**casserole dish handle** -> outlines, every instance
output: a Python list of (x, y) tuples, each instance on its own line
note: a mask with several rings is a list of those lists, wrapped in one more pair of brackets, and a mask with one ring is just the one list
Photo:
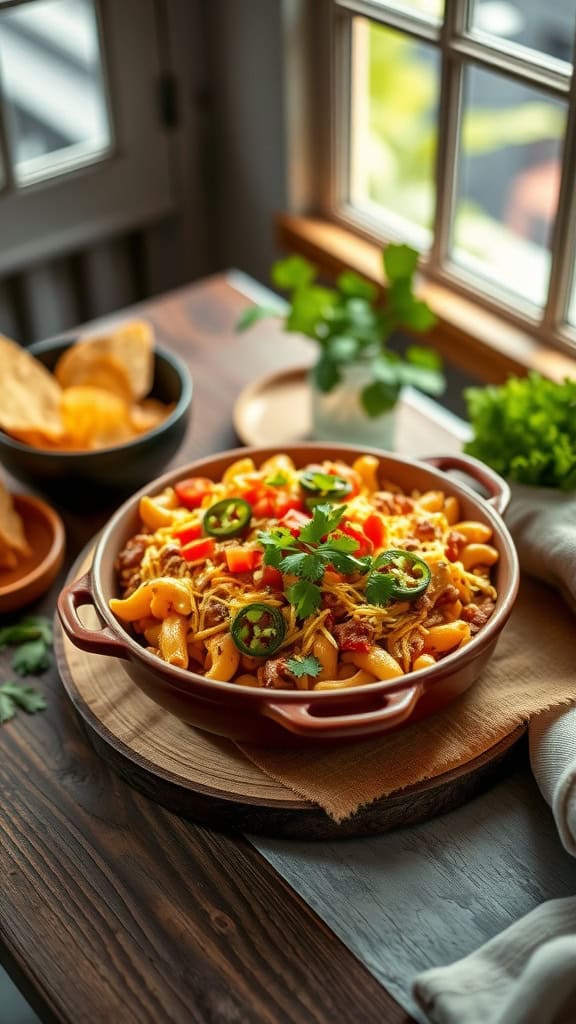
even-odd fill
[(90, 583), (90, 575), (87, 573), (63, 589), (58, 598), (58, 613), (64, 630), (67, 636), (75, 646), (89, 653), (106, 655), (125, 659), (129, 659), (129, 651), (123, 641), (115, 637), (107, 627), (99, 629), (91, 629), (83, 625), (77, 613), (79, 608), (85, 606), (91, 606), (98, 615)]
[[(288, 731), (299, 736), (317, 739), (337, 739), (344, 733), (357, 737), (368, 736), (375, 732), (380, 732), (384, 729), (390, 729), (405, 722), (412, 714), (423, 691), (420, 683), (407, 689), (384, 696), (384, 703), (382, 707), (371, 711), (328, 714), (326, 704), (305, 703), (301, 704), (281, 703), (268, 703), (263, 706), (262, 712)], [(322, 715), (314, 714), (315, 707), (322, 707)]]
[(511, 491), (506, 481), (486, 465), (471, 457), (460, 454), (441, 456), (424, 456), (419, 460), (443, 471), (450, 469), (458, 470), (480, 484), (489, 494), (487, 501), (500, 515), (504, 513), (510, 501)]

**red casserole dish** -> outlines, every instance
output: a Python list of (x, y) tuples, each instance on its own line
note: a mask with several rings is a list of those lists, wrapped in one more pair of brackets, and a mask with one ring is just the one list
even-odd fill
[[(379, 458), (381, 478), (392, 480), (405, 491), (437, 489), (459, 498), (462, 519), (478, 520), (490, 526), (500, 556), (493, 579), (498, 593), (496, 608), (487, 623), (465, 647), (448, 655), (434, 666), (394, 679), (338, 691), (267, 690), (210, 680), (194, 672), (170, 665), (145, 650), (114, 616), (108, 606), (110, 598), (119, 596), (114, 566), (115, 557), (139, 526), (138, 506), (141, 495), (154, 494), (188, 476), (204, 476), (218, 481), (227, 467), (240, 457), (251, 456), (257, 464), (279, 451), (277, 447), (236, 449), (202, 459), (168, 473), (134, 495), (117, 510), (97, 542), (91, 571), (62, 591), (57, 604), (61, 621), (68, 638), (82, 651), (121, 658), (131, 679), (151, 699), (190, 725), (240, 742), (273, 745), (311, 741), (341, 741), (377, 735), (429, 716), (448, 704), (472, 685), (490, 658), (515, 601), (519, 582), (518, 558), (510, 535), (501, 517), (511, 496), (507, 484), (487, 467), (470, 457), (459, 455), (431, 457), (418, 461), (351, 445), (326, 446), (316, 442), (283, 448), (298, 467), (326, 459), (351, 461), (363, 453)], [(93, 605), (103, 624), (101, 630), (86, 629), (78, 615), (79, 607)], [(458, 470), (484, 489), (487, 498), (448, 474), (446, 470)]]

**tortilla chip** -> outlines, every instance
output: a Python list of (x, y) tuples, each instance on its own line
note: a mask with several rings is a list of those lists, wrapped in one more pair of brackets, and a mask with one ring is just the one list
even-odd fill
[(148, 398), (133, 406), (130, 411), (131, 422), (135, 430), (139, 433), (144, 433), (153, 429), (163, 422), (172, 411), (175, 405), (171, 404), (165, 404), (153, 398)]
[(22, 519), (15, 507), (13, 497), (0, 479), (0, 544), (17, 558), (31, 555), (31, 550), (26, 539)]
[(145, 321), (131, 321), (121, 325), (110, 334), (81, 340), (65, 352), (55, 367), (55, 374), (62, 387), (67, 387), (90, 383), (94, 385), (96, 381), (89, 381), (85, 376), (85, 366), (94, 364), (98, 357), (106, 356), (112, 357), (115, 367), (120, 366), (124, 372), (129, 393), (121, 396), (134, 403), (146, 396), (152, 387), (154, 362), (153, 353), (154, 341), (152, 327)]
[(4, 336), (0, 334), (0, 427), (10, 434), (30, 430), (38, 430), (47, 437), (52, 439), (62, 437), (63, 427), (60, 411), (61, 388), (56, 380), (44, 366), (24, 349)]
[(128, 403), (132, 402), (132, 388), (127, 369), (114, 354), (102, 351), (88, 342), (75, 344), (62, 354), (55, 367), (55, 375), (61, 387), (86, 386), (97, 387), (115, 394)]
[(130, 421), (130, 409), (126, 402), (117, 396), (102, 389), (86, 386), (77, 386), (65, 389), (62, 393), (61, 411), (65, 427), (65, 445), (72, 450), (83, 450), (110, 447), (124, 443), (134, 438), (136, 433)]

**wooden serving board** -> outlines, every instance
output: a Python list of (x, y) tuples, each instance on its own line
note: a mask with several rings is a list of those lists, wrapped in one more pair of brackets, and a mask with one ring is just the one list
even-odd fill
[[(55, 653), (63, 684), (86, 728), (88, 738), (99, 754), (129, 783), (150, 798), (182, 816), (222, 830), (288, 837), (329, 838), (376, 834), (415, 823), (453, 809), (485, 789), (503, 773), (526, 729), (523, 725), (468, 764), (365, 806), (340, 825), (333, 822), (319, 806), (307, 801), (260, 771), (231, 741), (200, 731), (182, 722), (148, 699), (131, 680), (119, 659), (80, 652), (57, 627), (55, 634)], [(98, 629), (99, 624), (94, 610), (85, 607), (80, 613), (85, 624)], [(90, 566), (91, 552), (71, 571), (70, 580), (78, 577)]]

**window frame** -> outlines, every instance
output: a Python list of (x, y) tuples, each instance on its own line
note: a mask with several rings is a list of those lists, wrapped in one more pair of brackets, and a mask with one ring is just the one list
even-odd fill
[[(162, 27), (157, 0), (93, 0), (98, 28), (105, 97), (110, 131), (110, 145), (106, 150), (68, 168), (64, 166), (51, 175), (19, 185), (13, 178), (5, 104), (0, 101), (0, 158), (4, 175), (0, 187), (0, 220), (2, 224), (2, 244), (0, 248), (0, 275), (13, 274), (28, 266), (98, 242), (114, 234), (157, 220), (175, 211), (175, 194), (171, 139), (160, 113), (159, 94), (164, 75), (162, 45)], [(0, 11), (24, 4), (33, 4), (36, 0), (1, 0)], [(139, 25), (139, 47), (133, 47), (134, 23)]]
[[(329, 106), (330, 116), (323, 119), (323, 132), (317, 132), (321, 122), (315, 114), (318, 143), (329, 155), (323, 169), (323, 190), (316, 195), (315, 209), (332, 222), (368, 240), (382, 244), (400, 238), (381, 221), (377, 221), (353, 208), (347, 201), (351, 84), (351, 46), (353, 17), (360, 15), (438, 47), (441, 60), (438, 124), (439, 130), (435, 174), (436, 204), (430, 253), (421, 256), (420, 267), (425, 278), (498, 316), (545, 345), (576, 357), (576, 327), (567, 322), (576, 255), (576, 191), (573, 186), (576, 175), (576, 63), (568, 75), (568, 65), (518, 47), (499, 46), (495, 40), (478, 38), (466, 29), (473, 0), (445, 0), (444, 22), (410, 15), (396, 9), (387, 9), (372, 0), (320, 0), (316, 24), (319, 94)], [(465, 66), (481, 67), (538, 89), (567, 105), (566, 133), (561, 146), (562, 174), (555, 221), (551, 236), (551, 262), (546, 304), (540, 317), (519, 299), (483, 280), (483, 292), (474, 286), (472, 274), (449, 260), (448, 251), (457, 178), (459, 127)]]

